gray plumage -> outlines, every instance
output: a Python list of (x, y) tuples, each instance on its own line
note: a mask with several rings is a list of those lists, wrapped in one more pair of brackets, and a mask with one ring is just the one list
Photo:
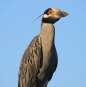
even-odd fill
[[(53, 24), (57, 21), (62, 17), (67, 16), (67, 13), (63, 12), (62, 13), (59, 9), (55, 8), (50, 8), (45, 11), (43, 16), (42, 19), (41, 31), (40, 34), (35, 37), (27, 48), (24, 53), (20, 64), (18, 80), (18, 87), (47, 87), (48, 82), (51, 80), (52, 76), (56, 69), (58, 63), (58, 59), (54, 41), (55, 35), (55, 29)], [(56, 14), (59, 13), (61, 14)]]

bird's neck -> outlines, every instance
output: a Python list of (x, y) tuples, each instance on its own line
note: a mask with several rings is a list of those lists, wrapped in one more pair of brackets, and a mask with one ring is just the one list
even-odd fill
[(42, 70), (46, 70), (47, 66), (48, 68), (49, 61), (51, 57), (51, 52), (52, 54), (51, 50), (52, 52), (52, 48), (54, 44), (55, 30), (54, 26), (52, 25), (54, 24), (46, 23), (42, 23), (40, 36), (42, 41), (42, 45), (43, 57), (43, 63)]
[(49, 46), (52, 46), (54, 42), (55, 33), (55, 29), (53, 24), (49, 23), (42, 23), (41, 27), (41, 31), (40, 35), (42, 39), (42, 44)]

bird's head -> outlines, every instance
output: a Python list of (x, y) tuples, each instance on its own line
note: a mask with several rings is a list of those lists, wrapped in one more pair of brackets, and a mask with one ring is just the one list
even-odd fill
[(67, 16), (69, 14), (65, 12), (60, 10), (61, 9), (55, 8), (48, 8), (44, 13), (42, 17), (42, 22), (45, 23), (52, 23), (53, 24), (61, 18)]

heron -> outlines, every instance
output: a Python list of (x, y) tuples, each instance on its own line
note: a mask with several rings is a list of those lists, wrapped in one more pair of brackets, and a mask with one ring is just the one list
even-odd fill
[(20, 64), (18, 78), (18, 87), (47, 87), (48, 83), (51, 79), (53, 75), (56, 70), (58, 63), (58, 57), (55, 45), (55, 30), (54, 23), (55, 23), (61, 19), (62, 18), (67, 16), (69, 14), (66, 12), (62, 11), (58, 8), (48, 8), (47, 11), (46, 9), (42, 15), (42, 19), (41, 28), (40, 34), (39, 34), (33, 38), (33, 39), (29, 45), (26, 49), (22, 57)]

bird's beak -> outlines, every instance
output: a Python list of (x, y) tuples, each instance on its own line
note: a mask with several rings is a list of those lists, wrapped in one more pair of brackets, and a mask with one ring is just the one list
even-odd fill
[(68, 14), (68, 13), (63, 11), (60, 11), (59, 15), (61, 18), (69, 15)]
[(56, 15), (52, 16), (57, 19), (58, 19), (68, 16), (68, 13), (63, 11), (60, 11), (56, 13)]

